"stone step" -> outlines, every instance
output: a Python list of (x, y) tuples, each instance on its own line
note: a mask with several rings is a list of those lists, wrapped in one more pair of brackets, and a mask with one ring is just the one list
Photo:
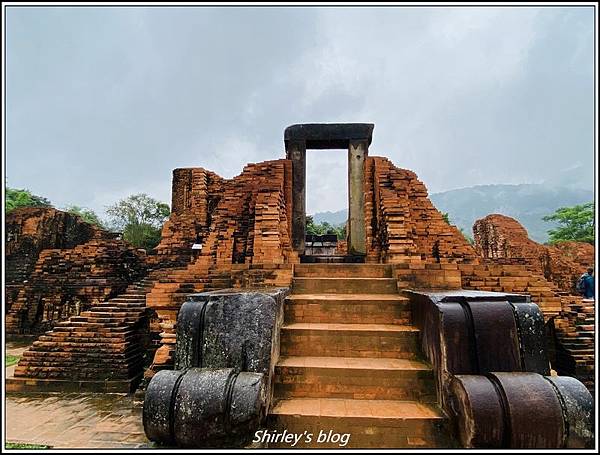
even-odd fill
[(56, 334), (48, 335), (41, 335), (36, 341), (62, 343), (62, 342), (99, 343), (107, 343), (111, 344), (116, 343), (122, 343), (133, 342), (135, 339), (134, 333), (128, 336), (118, 336), (114, 337), (100, 336), (95, 336), (92, 332), (91, 336), (87, 336), (77, 333), (78, 334), (61, 333), (60, 335)]
[(128, 368), (124, 366), (118, 366), (118, 368), (110, 369), (94, 367), (84, 368), (86, 367), (79, 367), (51, 368), (47, 367), (37, 368), (33, 367), (15, 368), (14, 377), (28, 377), (32, 376), (41, 379), (65, 379), (80, 380), (84, 379), (93, 380), (122, 379), (126, 379), (137, 375), (141, 364), (137, 364)]
[(285, 312), (285, 321), (290, 323), (297, 322), (330, 323), (328, 322), (345, 323), (407, 324), (411, 323), (411, 315), (409, 301), (406, 297), (395, 294), (294, 294), (286, 297)]
[(55, 325), (51, 332), (88, 332), (92, 331), (96, 333), (101, 333), (113, 335), (120, 334), (133, 333), (134, 331), (133, 325), (120, 325), (112, 327), (107, 327), (97, 324), (93, 326), (83, 323), (75, 325), (69, 325), (67, 320), (66, 323), (62, 325)]
[(79, 316), (89, 318), (89, 317), (98, 318), (129, 318), (138, 316), (140, 313), (140, 311), (129, 311), (122, 309), (117, 308), (113, 311), (106, 311), (105, 307), (100, 309), (94, 309), (82, 312)]
[(294, 277), (305, 277), (328, 278), (336, 277), (343, 278), (392, 278), (392, 266), (384, 264), (296, 264), (294, 267)]
[(110, 301), (102, 305), (90, 307), (90, 311), (97, 309), (104, 311), (110, 308), (115, 308), (120, 309), (120, 311), (126, 310), (127, 311), (143, 311), (146, 307), (145, 303), (118, 302)]
[(140, 349), (133, 350), (133, 349), (128, 352), (123, 352), (111, 353), (91, 351), (84, 352), (36, 351), (25, 351), (22, 355), (21, 360), (25, 359), (38, 360), (43, 361), (47, 359), (48, 361), (53, 360), (60, 361), (66, 359), (76, 359), (84, 361), (88, 359), (96, 361), (101, 361), (126, 360), (144, 352)]
[(272, 431), (295, 433), (300, 435), (313, 434), (312, 442), (307, 442), (306, 437), (293, 447), (289, 443), (269, 444), (269, 448), (340, 448), (340, 441), (318, 442), (319, 434), (337, 433), (341, 435), (350, 434), (349, 439), (344, 448), (421, 448), (450, 447), (447, 438), (447, 420), (435, 406), (412, 401), (382, 400), (361, 400), (326, 398), (294, 398), (277, 401), (269, 416), (269, 426)]
[(66, 337), (101, 338), (108, 339), (118, 339), (123, 340), (134, 336), (136, 331), (132, 330), (124, 332), (106, 331), (102, 331), (94, 330), (90, 331), (80, 330), (80, 328), (71, 331), (62, 329), (64, 330), (52, 330), (44, 332), (43, 336), (55, 337), (55, 339), (62, 339)]
[(109, 302), (114, 303), (128, 303), (145, 304), (146, 300), (145, 297), (139, 298), (141, 297), (134, 297), (130, 298), (122, 296), (121, 296), (113, 298), (109, 300)]
[(33, 350), (53, 352), (56, 351), (61, 351), (86, 352), (86, 350), (94, 350), (100, 352), (114, 353), (123, 352), (129, 347), (127, 343), (115, 343), (98, 341), (93, 343), (87, 342), (61, 342), (51, 341), (53, 342), (36, 341), (30, 349)]
[(435, 402), (436, 398), (433, 372), (430, 366), (418, 360), (346, 357), (297, 357), (280, 357), (275, 370), (275, 395), (279, 398), (304, 397), (321, 398), (396, 400), (415, 400), (423, 402)]
[(350, 294), (366, 293), (373, 294), (398, 294), (396, 280), (392, 278), (329, 278), (299, 277), (293, 279), (292, 290), (294, 294), (325, 294), (329, 293)]
[(129, 372), (137, 370), (143, 361), (143, 357), (139, 355), (139, 358), (119, 362), (111, 361), (111, 368), (105, 368), (108, 366), (100, 362), (87, 362), (79, 360), (71, 362), (66, 361), (38, 362), (32, 361), (20, 362), (15, 369), (15, 376), (27, 376), (29, 372), (38, 377), (44, 377), (35, 374), (42, 371), (55, 372), (65, 371), (74, 376), (83, 371), (94, 371), (99, 372), (105, 369), (110, 377), (122, 371), (127, 376)]
[(379, 324), (343, 324), (321, 323), (292, 323), (284, 325), (281, 329), (281, 356), (314, 356), (392, 358), (414, 359), (418, 350), (418, 338), (419, 330), (413, 326), (407, 325)]
[(67, 328), (84, 327), (88, 327), (91, 329), (111, 328), (118, 329), (126, 329), (126, 324), (130, 324), (132, 323), (110, 322), (102, 322), (102, 323), (83, 321), (74, 321), (71, 320), (67, 321), (63, 321), (55, 325), (54, 330), (57, 328)]
[(139, 318), (136, 316), (129, 316), (119, 317), (112, 315), (105, 317), (99, 317), (95, 315), (93, 316), (73, 316), (69, 319), (71, 323), (79, 323), (83, 322), (93, 324), (118, 324), (136, 322)]

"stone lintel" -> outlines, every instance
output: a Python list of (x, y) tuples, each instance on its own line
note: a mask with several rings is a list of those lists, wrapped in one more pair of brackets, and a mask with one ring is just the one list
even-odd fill
[(368, 147), (371, 143), (374, 124), (366, 123), (312, 123), (308, 124), (298, 124), (292, 125), (286, 128), (284, 134), (284, 139), (287, 149), (290, 142), (300, 142), (305, 143), (305, 149), (347, 149), (352, 141), (365, 141)]

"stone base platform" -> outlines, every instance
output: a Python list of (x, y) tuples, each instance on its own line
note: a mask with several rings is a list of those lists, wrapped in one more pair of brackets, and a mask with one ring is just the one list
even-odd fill
[(82, 393), (86, 392), (103, 393), (133, 393), (142, 379), (143, 373), (134, 378), (129, 380), (101, 381), (76, 381), (45, 379), (37, 379), (13, 377), (7, 377), (5, 385), (6, 389), (6, 393), (33, 393), (56, 392), (75, 392)]

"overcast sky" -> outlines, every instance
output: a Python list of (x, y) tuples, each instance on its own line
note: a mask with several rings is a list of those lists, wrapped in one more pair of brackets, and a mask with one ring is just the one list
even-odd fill
[[(104, 206), (132, 193), (143, 192), (170, 203), (171, 169), (179, 167), (204, 167), (228, 178), (240, 173), (245, 164), (284, 157), (283, 129), (290, 124), (313, 122), (371, 122), (376, 124), (370, 154), (387, 156), (398, 166), (414, 170), (432, 192), (486, 183), (526, 183), (565, 181), (592, 188), (594, 87), (593, 12), (592, 7), (430, 8), (143, 8), (139, 7), (57, 8), (9, 7), (6, 12), (6, 181), (10, 187), (25, 188), (49, 198), (58, 208), (73, 203), (103, 212)], [(308, 160), (308, 213), (346, 208), (346, 153), (333, 151), (311, 151)]]

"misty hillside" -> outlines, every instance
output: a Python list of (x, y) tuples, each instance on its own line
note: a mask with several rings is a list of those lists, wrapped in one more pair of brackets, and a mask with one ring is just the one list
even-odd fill
[(320, 212), (313, 215), (313, 219), (315, 223), (319, 224), (324, 222), (328, 222), (329, 224), (334, 225), (345, 224), (347, 217), (347, 209), (343, 209), (335, 212), (325, 211), (327, 212)]
[[(451, 223), (461, 228), (467, 233), (472, 235), (472, 226), (475, 220), (492, 213), (499, 213), (515, 218), (525, 226), (531, 238), (541, 243), (546, 242), (548, 238), (547, 231), (556, 225), (542, 220), (545, 215), (552, 214), (557, 208), (579, 204), (593, 201), (593, 191), (576, 188), (569, 186), (554, 186), (543, 184), (533, 184), (505, 185), (481, 185), (431, 194), (430, 197), (435, 206), (442, 212), (448, 212)], [(346, 209), (335, 212), (324, 212), (314, 214), (314, 220), (318, 223), (326, 221), (332, 224), (339, 224), (345, 222), (347, 215)]]

